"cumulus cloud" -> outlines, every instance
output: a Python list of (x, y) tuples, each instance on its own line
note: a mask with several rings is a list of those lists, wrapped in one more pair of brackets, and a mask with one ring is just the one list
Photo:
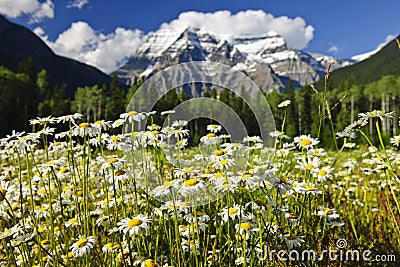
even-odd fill
[(54, 18), (54, 3), (50, 0), (46, 0), (45, 2), (41, 2), (37, 0), (0, 0), (0, 13), (7, 16), (11, 18), (16, 18), (25, 15), (31, 16), (30, 17), (29, 23), (35, 23), (39, 22), (45, 18)]
[(339, 48), (337, 46), (333, 45), (328, 49), (328, 52), (336, 54), (339, 50)]
[(205, 13), (192, 11), (181, 13), (178, 18), (168, 23), (164, 23), (161, 27), (171, 27), (181, 29), (189, 26), (199, 28), (203, 27), (217, 35), (228, 39), (232, 36), (245, 35), (251, 34), (256, 35), (266, 34), (271, 31), (275, 31), (282, 36), (290, 47), (300, 49), (305, 48), (309, 42), (314, 38), (314, 29), (312, 25), (307, 25), (304, 19), (300, 17), (290, 18), (285, 16), (275, 17), (271, 14), (265, 12), (261, 10), (248, 10), (233, 14), (229, 11), (217, 11), (213, 13)]
[(130, 55), (143, 43), (144, 39), (143, 32), (139, 30), (131, 30), (119, 27), (115, 29), (113, 33), (105, 34), (101, 33), (95, 30), (86, 22), (79, 21), (71, 24), (71, 27), (60, 34), (54, 42), (49, 40), (43, 29), (38, 27), (34, 31), (38, 36), (42, 38), (53, 51), (57, 54), (74, 59), (96, 67), (107, 73), (109, 73), (117, 69), (121, 64), (125, 62)]
[(89, 0), (73, 0), (75, 1), (70, 1), (68, 5), (66, 6), (69, 8), (75, 8), (82, 9), (83, 7), (84, 6), (89, 3)]

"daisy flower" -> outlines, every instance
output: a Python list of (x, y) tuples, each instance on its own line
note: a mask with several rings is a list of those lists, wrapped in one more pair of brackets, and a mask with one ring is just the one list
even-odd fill
[(400, 143), (400, 135), (396, 135), (398, 136), (395, 136), (391, 138), (390, 139), (390, 143), (395, 146), (398, 147), (399, 147)]
[(233, 159), (222, 159), (218, 161), (213, 164), (215, 168), (220, 169), (225, 169), (235, 164), (235, 160)]
[(288, 149), (283, 148), (279, 149), (276, 151), (276, 155), (279, 157), (285, 157), (289, 155), (289, 149)]
[(99, 120), (97, 121), (92, 124), (93, 126), (94, 127), (100, 130), (105, 130), (105, 131), (111, 128), (112, 126), (112, 121)]
[(317, 170), (320, 164), (320, 159), (317, 157), (308, 157), (307, 159), (305, 158), (301, 158), (298, 163), (295, 167), (301, 170), (306, 170), (314, 172)]
[(294, 143), (297, 144), (298, 147), (302, 149), (307, 149), (314, 148), (312, 147), (319, 143), (319, 141), (311, 137), (309, 136), (311, 135), (302, 135), (298, 137), (295, 137), (294, 139)]
[(184, 120), (176, 120), (178, 121), (174, 121), (172, 124), (172, 127), (181, 128), (186, 127), (188, 123), (188, 121)]
[(287, 107), (290, 103), (291, 105), (291, 100), (286, 100), (282, 101), (279, 105), (278, 103), (278, 108), (280, 108)]
[(238, 258), (235, 260), (235, 265), (240, 265), (245, 264), (243, 263), (250, 261), (248, 259), (246, 260), (243, 256)]
[(244, 137), (243, 142), (250, 142), (257, 143), (261, 143), (263, 142), (261, 138), (258, 136), (246, 136), (248, 137)]
[(210, 145), (219, 144), (221, 142), (221, 138), (215, 135), (215, 133), (208, 133), (207, 135), (203, 136), (200, 138), (200, 142), (205, 143), (203, 144)]
[(335, 209), (325, 208), (321, 207), (319, 211), (318, 210), (317, 215), (327, 219), (329, 220), (338, 219), (339, 217), (339, 215)]
[(159, 265), (155, 260), (151, 259), (146, 259), (148, 260), (143, 261), (141, 267), (158, 267)]
[(294, 247), (298, 247), (302, 245), (300, 244), (305, 241), (299, 237), (293, 234), (285, 234), (287, 235), (282, 235), (280, 236), (281, 240), (285, 241), (287, 245), (289, 250), (290, 250)]
[(222, 129), (221, 125), (211, 124), (212, 125), (207, 125), (207, 130), (213, 133), (218, 133)]
[(93, 127), (92, 123), (84, 122), (77, 125), (75, 125), (72, 130), (73, 137), (74, 136), (78, 136), (83, 137), (86, 135), (88, 135), (90, 137), (94, 136), (100, 133), (100, 130), (97, 128)]
[(142, 113), (139, 113), (135, 111), (131, 111), (124, 113), (120, 114), (120, 119), (125, 120), (123, 121), (131, 123), (135, 121), (139, 122), (145, 119), (146, 117), (146, 115)]
[(91, 236), (87, 237), (80, 237), (79, 240), (70, 246), (70, 249), (74, 257), (80, 257), (88, 253), (93, 247), (96, 242), (96, 240), (94, 236)]
[(78, 218), (76, 217), (74, 217), (70, 219), (66, 222), (65, 223), (65, 227), (70, 227), (79, 226), (80, 224), (80, 222)]
[(332, 173), (334, 170), (334, 168), (327, 166), (325, 166), (315, 171), (314, 176), (316, 176), (319, 182), (323, 182), (332, 177)]
[(233, 220), (241, 217), (244, 216), (244, 211), (243, 207), (237, 204), (236, 203), (233, 207), (221, 209), (223, 210), (218, 214), (222, 217), (222, 221), (225, 222), (226, 222), (230, 219), (229, 218)]
[(203, 191), (207, 188), (207, 186), (204, 182), (200, 180), (195, 178), (191, 178), (183, 182), (179, 191), (184, 197), (189, 196), (196, 195)]
[(178, 180), (167, 181), (162, 185), (156, 187), (152, 190), (152, 194), (156, 197), (173, 196), (175, 195), (179, 188), (179, 183), (182, 181), (178, 179)]
[(129, 233), (129, 235), (138, 235), (140, 230), (143, 229), (147, 230), (148, 228), (148, 223), (152, 221), (151, 220), (148, 216), (140, 214), (132, 218), (126, 218), (117, 223), (117, 224), (119, 231), (125, 233), (123, 234)]
[(57, 118), (56, 117), (57, 123), (63, 122), (61, 123), (70, 122), (75, 123), (75, 120), (82, 119), (83, 117), (83, 115), (78, 113), (76, 113), (69, 115), (61, 116)]

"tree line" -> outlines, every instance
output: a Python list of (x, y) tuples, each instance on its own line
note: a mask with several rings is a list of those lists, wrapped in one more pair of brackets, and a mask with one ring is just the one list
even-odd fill
[[(324, 88), (315, 88), (309, 85), (295, 91), (290, 80), (282, 92), (274, 91), (265, 95), (274, 116), (276, 128), (284, 131), (287, 136), (292, 137), (303, 134), (309, 134), (320, 139), (327, 147), (336, 147), (335, 133), (341, 131), (348, 125), (357, 120), (357, 114), (373, 110), (394, 111), (395, 115), (393, 120), (385, 119), (381, 121), (382, 133), (387, 138), (400, 133), (398, 116), (400, 107), (400, 77), (388, 75), (377, 81), (363, 85), (355, 84), (351, 77), (334, 89), (328, 81)], [(141, 85), (144, 80), (136, 79), (128, 90), (123, 90), (114, 75), (110, 84), (78, 87), (73, 97), (69, 98), (65, 92), (65, 85), (50, 85), (48, 75), (46, 70), (35, 73), (33, 59), (29, 58), (20, 63), (16, 73), (4, 67), (0, 66), (0, 134), (4, 135), (9, 133), (13, 130), (30, 130), (29, 119), (36, 117), (57, 116), (78, 112), (84, 115), (86, 121), (95, 121), (100, 119), (111, 120), (117, 119), (121, 113), (125, 112), (128, 104), (133, 95)], [(250, 108), (241, 98), (232, 91), (225, 88), (211, 88), (203, 90), (203, 96), (217, 99), (228, 105), (237, 113), (244, 123), (250, 136), (259, 134), (257, 122)], [(161, 97), (154, 109), (159, 112), (151, 119), (160, 125), (163, 121), (160, 111), (171, 110), (191, 97), (181, 88), (176, 88)], [(200, 118), (190, 122), (188, 126), (193, 134), (190, 141), (193, 145), (198, 142), (199, 138), (206, 133), (206, 125), (215, 122), (206, 118)], [(287, 113), (277, 105), (285, 100), (290, 100), (291, 104), (285, 108)], [(374, 139), (374, 127), (371, 122), (368, 127), (372, 139)], [(282, 124), (285, 119), (285, 126), (282, 130)], [(361, 141), (360, 137), (355, 141)]]

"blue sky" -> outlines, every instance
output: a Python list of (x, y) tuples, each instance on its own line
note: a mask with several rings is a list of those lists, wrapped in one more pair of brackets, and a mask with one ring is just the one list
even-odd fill
[[(126, 59), (126, 53), (140, 45), (148, 32), (157, 30), (161, 24), (176, 20), (174, 25), (189, 21), (192, 15), (197, 24), (206, 23), (209, 18), (204, 14), (227, 10), (231, 13), (212, 16), (215, 22), (221, 17), (228, 25), (227, 30), (235, 32), (236, 28), (244, 28), (246, 23), (252, 24), (250, 31), (257, 31), (257, 19), (249, 13), (244, 14), (236, 25), (231, 25), (238, 13), (250, 10), (261, 10), (263, 16), (259, 22), (262, 30), (266, 23), (271, 23), (270, 29), (277, 25), (281, 31), (285, 27), (289, 27), (287, 38), (292, 38), (290, 44), (307, 51), (322, 53), (341, 58), (353, 56), (374, 50), (379, 45), (399, 34), (399, 19), (400, 1), (394, 0), (367, 1), (355, 0), (318, 1), (314, 0), (295, 1), (281, 0), (173, 0), (150, 0), (132, 1), (114, 0), (0, 0), (0, 12), (12, 21), (25, 26), (36, 32), (56, 52), (97, 66), (106, 72), (110, 71)], [(190, 11), (197, 11), (184, 19), (178, 20), (180, 14)], [(112, 57), (115, 62), (106, 63), (105, 55)], [(284, 16), (289, 20), (288, 25), (281, 25)], [(297, 31), (297, 35), (289, 36), (292, 31)], [(113, 51), (112, 47), (118, 47), (120, 51)], [(220, 26), (218, 31), (225, 31)]]

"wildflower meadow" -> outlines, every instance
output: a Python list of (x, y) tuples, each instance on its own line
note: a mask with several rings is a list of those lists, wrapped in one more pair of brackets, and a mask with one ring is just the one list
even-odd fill
[[(380, 120), (394, 115), (380, 111), (374, 111), (359, 115), (358, 120), (337, 135), (340, 150), (324, 150), (317, 137), (302, 135), (291, 139), (284, 134), (285, 125), (270, 134), (275, 141), (274, 147), (264, 147), (259, 136), (248, 136), (240, 143), (232, 143), (219, 124), (207, 125), (208, 133), (201, 138), (198, 147), (188, 147), (188, 138), (191, 133), (186, 129), (187, 121), (172, 121), (165, 127), (150, 123), (144, 131), (120, 133), (126, 122), (143, 122), (144, 115), (155, 116), (129, 110), (114, 121), (85, 122), (81, 114), (33, 119), (29, 121), (36, 131), (30, 133), (14, 132), (1, 139), (0, 213), (1, 217), (0, 248), (0, 266), (272, 266), (367, 266), (371, 265), (394, 266), (400, 255), (399, 152), (400, 136), (392, 136), (389, 146), (382, 141), (377, 146), (351, 143), (353, 134), (363, 135), (369, 143), (366, 124), (372, 123), (380, 136)], [(291, 101), (285, 101), (279, 106), (283, 113)], [(166, 111), (161, 114), (166, 116), (173, 111)]]

